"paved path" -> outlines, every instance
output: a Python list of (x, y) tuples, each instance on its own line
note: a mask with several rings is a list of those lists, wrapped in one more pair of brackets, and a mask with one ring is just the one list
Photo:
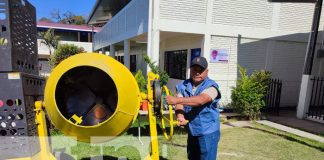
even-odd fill
[(307, 132), (296, 129), (279, 124), (265, 120), (260, 120), (262, 121), (257, 121), (257, 123), (258, 123), (272, 127), (283, 131), (297, 135), (303, 137), (318, 141), (324, 143), (324, 138)]
[(296, 116), (296, 111), (286, 110), (281, 110), (279, 116), (269, 115), (266, 116), (266, 119), (272, 122), (278, 123), (283, 125), (286, 126), (299, 129), (310, 133), (323, 135), (324, 137), (324, 123), (320, 123), (308, 120), (302, 119), (297, 119)]

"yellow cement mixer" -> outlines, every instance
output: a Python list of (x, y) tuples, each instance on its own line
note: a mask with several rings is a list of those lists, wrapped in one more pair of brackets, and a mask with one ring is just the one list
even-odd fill
[[(42, 159), (54, 159), (49, 150), (49, 145), (46, 139), (41, 139), (41, 136), (47, 136), (44, 114), (44, 106), (51, 121), (57, 129), (61, 130), (66, 135), (74, 137), (79, 141), (95, 143), (106, 141), (127, 131), (137, 117), (140, 106), (140, 102), (144, 100), (148, 101), (148, 114), (150, 125), (151, 147), (151, 153), (145, 159), (159, 159), (157, 135), (157, 119), (161, 119), (163, 133), (166, 139), (171, 140), (173, 133), (173, 126), (176, 122), (173, 121), (172, 112), (172, 106), (169, 105), (169, 117), (163, 115), (163, 96), (168, 95), (169, 92), (166, 86), (160, 86), (158, 74), (148, 73), (148, 85), (147, 83), (148, 94), (140, 93), (139, 88), (135, 79), (129, 70), (123, 65), (111, 57), (96, 53), (82, 53), (70, 57), (59, 64), (52, 72), (46, 83), (44, 98), (44, 102), (36, 102), (37, 122), (42, 125), (38, 126), (41, 144)], [(170, 133), (166, 132), (165, 123), (170, 123)], [(93, 139), (91, 137), (101, 137)]]

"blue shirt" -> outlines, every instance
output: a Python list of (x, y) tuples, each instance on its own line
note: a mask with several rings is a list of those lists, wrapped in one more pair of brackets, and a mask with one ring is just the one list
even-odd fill
[(176, 88), (177, 92), (182, 94), (185, 97), (197, 96), (198, 95), (203, 91), (208, 88), (213, 87), (215, 87), (218, 92), (216, 99), (210, 102), (198, 107), (184, 106), (185, 116), (186, 119), (189, 120), (189, 126), (190, 134), (193, 136), (199, 136), (209, 134), (218, 130), (219, 130), (219, 112), (217, 108), (221, 95), (218, 88), (218, 84), (214, 81), (207, 77), (198, 87), (195, 93), (191, 93), (193, 88), (190, 78), (177, 85)]

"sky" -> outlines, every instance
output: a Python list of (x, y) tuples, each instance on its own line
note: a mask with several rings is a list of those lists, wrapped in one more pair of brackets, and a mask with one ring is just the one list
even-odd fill
[(51, 13), (54, 9), (59, 9), (60, 13), (62, 14), (66, 12), (66, 11), (70, 11), (76, 15), (80, 15), (85, 17), (85, 19), (87, 19), (96, 1), (97, 0), (27, 0), (36, 8), (37, 16), (37, 20), (43, 17), (51, 18), (52, 20)]

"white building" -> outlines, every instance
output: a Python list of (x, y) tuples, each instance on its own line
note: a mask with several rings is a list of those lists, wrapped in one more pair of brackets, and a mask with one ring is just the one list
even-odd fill
[[(84, 51), (88, 52), (92, 52), (93, 47), (92, 42), (92, 34), (98, 32), (100, 28), (96, 27), (92, 29), (92, 27), (87, 26), (75, 25), (63, 24), (59, 23), (55, 23), (40, 21), (42, 22), (37, 22), (37, 32), (42, 32), (46, 31), (51, 28), (55, 30), (55, 35), (60, 36), (60, 39), (59, 44), (73, 44), (84, 49)], [(37, 40), (38, 46), (38, 52), (40, 72), (41, 75), (48, 75), (51, 71), (50, 64), (49, 66), (48, 60), (50, 56), (49, 50), (47, 46), (41, 43), (42, 39), (39, 36)], [(53, 49), (52, 52), (53, 54)]]
[[(88, 20), (89, 24), (108, 22), (94, 37), (94, 50), (110, 51), (110, 56), (124, 56), (124, 64), (128, 67), (135, 61), (139, 69), (145, 69), (142, 59), (142, 55), (147, 55), (159, 64), (161, 68), (166, 69), (171, 77), (168, 84), (171, 89), (178, 83), (189, 76), (190, 58), (200, 51), (202, 56), (210, 59), (211, 50), (215, 49), (228, 55), (228, 62), (209, 62), (209, 76), (217, 82), (223, 95), (222, 104), (227, 105), (230, 101), (231, 89), (235, 84), (238, 77), (238, 65), (247, 68), (249, 73), (255, 70), (265, 69), (272, 72), (274, 78), (278, 78), (283, 81), (281, 101), (280, 106), (289, 106), (296, 107), (298, 103), (302, 75), (309, 35), (313, 17), (315, 3), (272, 3), (265, 0), (237, 0), (233, 1), (227, 0), (133, 0), (120, 3), (112, 0), (97, 0)], [(315, 58), (312, 75), (324, 77), (324, 68), (323, 59)], [(319, 34), (318, 44), (322, 43), (323, 35)], [(115, 6), (119, 6), (122, 9), (117, 12)], [(324, 26), (322, 21), (320, 26)]]

